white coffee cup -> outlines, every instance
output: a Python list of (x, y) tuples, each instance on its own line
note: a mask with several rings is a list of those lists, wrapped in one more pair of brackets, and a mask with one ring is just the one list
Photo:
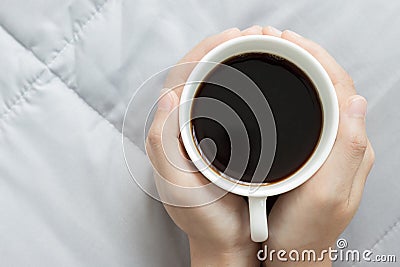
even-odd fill
[(181, 105), (185, 103), (191, 103), (199, 86), (198, 82), (204, 79), (215, 66), (214, 64), (198, 64), (191, 73), (181, 95), (181, 104), (179, 110), (179, 119), (182, 140), (189, 157), (206, 178), (219, 187), (232, 193), (249, 197), (249, 206), (251, 238), (254, 242), (264, 242), (268, 237), (268, 232), (266, 208), (266, 201), (267, 197), (287, 192), (299, 186), (309, 179), (322, 165), (327, 158), (333, 146), (337, 133), (339, 118), (338, 102), (334, 87), (327, 73), (320, 63), (308, 52), (295, 44), (281, 38), (259, 35), (239, 37), (226, 42), (218, 46), (205, 55), (200, 62), (207, 62), (220, 63), (233, 56), (251, 52), (258, 52), (276, 55), (290, 61), (302, 70), (310, 79), (317, 89), (322, 106), (323, 124), (319, 142), (312, 155), (305, 164), (288, 178), (269, 184), (252, 184), (236, 182), (222, 177), (212, 170), (202, 158), (193, 137), (192, 129), (187, 122), (191, 120), (191, 105)]

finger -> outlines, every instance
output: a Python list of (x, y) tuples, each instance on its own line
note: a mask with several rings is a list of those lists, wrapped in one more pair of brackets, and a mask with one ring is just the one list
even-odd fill
[(181, 63), (194, 61), (198, 61), (199, 60), (211, 50), (220, 44), (234, 38), (241, 36), (241, 31), (237, 28), (230, 28), (220, 33), (206, 38), (197, 45), (179, 61)]
[(375, 159), (375, 153), (370, 142), (368, 140), (367, 142), (367, 146), (363, 160), (354, 178), (353, 185), (352, 185), (349, 199), (349, 203), (358, 206), (359, 203), (362, 197), (362, 196), (367, 178), (373, 166)]
[(178, 140), (179, 132), (178, 114), (177, 114), (176, 110), (179, 101), (173, 90), (163, 89), (158, 102), (158, 107), (156, 112), (146, 140), (146, 150), (156, 170), (161, 170), (172, 171), (166, 153), (168, 151), (172, 152), (176, 151), (179, 144)]
[(267, 26), (263, 28), (262, 31), (264, 35), (274, 36), (277, 37), (281, 37), (282, 32), (279, 30), (271, 26)]
[(348, 198), (355, 175), (359, 168), (364, 157), (367, 145), (367, 141), (365, 125), (366, 100), (362, 97), (357, 95), (351, 97), (346, 101), (346, 105), (342, 107), (337, 138), (333, 148), (327, 160), (317, 173), (318, 178), (313, 181), (330, 186), (325, 186), (332, 194), (336, 194), (339, 192), (346, 198)]
[(309, 52), (313, 56), (317, 59), (327, 72), (334, 85), (340, 102), (342, 102), (350, 96), (356, 94), (353, 82), (351, 78), (347, 73), (336, 61), (326, 50), (316, 43), (297, 34), (291, 31), (286, 30), (282, 34), (282, 38), (292, 42), (300, 46)]
[(251, 35), (261, 35), (262, 33), (262, 27), (258, 25), (255, 25), (246, 29), (241, 32), (242, 36)]
[(199, 61), (209, 52), (214, 48), (220, 44), (227, 41), (237, 37), (241, 36), (241, 31), (237, 28), (233, 28), (223, 31), (223, 32), (206, 38), (197, 45), (180, 60), (171, 70), (168, 75), (164, 84), (165, 88), (173, 88), (179, 99), (183, 88), (183, 86), (192, 71)]
[(183, 186), (199, 186), (208, 183), (202, 179), (200, 181), (196, 179), (182, 181), (178, 176), (187, 173), (198, 173), (197, 169), (193, 166), (192, 162), (183, 155), (184, 148), (182, 148), (178, 136), (179, 138), (178, 106), (179, 100), (173, 90), (168, 90), (162, 92), (158, 105), (157, 111), (147, 137), (146, 144), (146, 150), (154, 168), (160, 176), (175, 184)]
[[(202, 175), (198, 171), (182, 154), (180, 150), (182, 148), (178, 139), (179, 127), (177, 112), (178, 98), (172, 89), (163, 92), (158, 104), (158, 108), (147, 138), (146, 145), (146, 150), (154, 169), (154, 174), (155, 182), (160, 199), (164, 203), (172, 206), (189, 207), (203, 206), (222, 197), (228, 193), (211, 183)], [(194, 170), (191, 172), (187, 172), (188, 169)]]
[(154, 119), (150, 128), (148, 138), (151, 139), (154, 137), (156, 143), (161, 141), (162, 135), (167, 133), (172, 138), (177, 138), (179, 134), (179, 128), (178, 123), (169, 123), (167, 128), (165, 124), (168, 118), (173, 115), (172, 111), (178, 106), (179, 100), (174, 91), (166, 88), (161, 91), (159, 99), (157, 105), (157, 110), (155, 114)]

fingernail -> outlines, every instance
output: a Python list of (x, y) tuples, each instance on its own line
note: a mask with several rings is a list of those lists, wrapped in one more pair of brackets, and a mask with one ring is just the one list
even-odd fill
[(277, 35), (281, 35), (282, 33), (282, 31), (281, 31), (276, 28), (271, 26), (267, 26), (268, 30), (273, 33)]
[(161, 90), (160, 97), (158, 104), (158, 109), (162, 110), (169, 111), (172, 109), (173, 105), (173, 100), (171, 94), (171, 93), (168, 88), (163, 88), (165, 89)]
[(238, 30), (236, 27), (231, 28), (227, 29), (222, 32), (224, 34), (232, 32)]
[(349, 107), (347, 111), (348, 115), (351, 117), (359, 118), (363, 118), (366, 116), (367, 106), (367, 102), (364, 97), (358, 96), (356, 96), (350, 100)]
[(286, 32), (295, 37), (303, 37), (297, 33), (290, 30), (287, 30)]
[(260, 31), (260, 32), (262, 31), (262, 27), (258, 25), (254, 25), (244, 30), (243, 31), (243, 32), (248, 31)]

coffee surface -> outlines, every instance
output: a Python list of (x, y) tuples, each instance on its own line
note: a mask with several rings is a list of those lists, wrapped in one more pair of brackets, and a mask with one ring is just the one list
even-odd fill
[[(258, 87), (268, 104), (272, 112), (276, 128), (276, 149), (271, 168), (265, 177), (264, 182), (275, 182), (285, 178), (294, 173), (306, 163), (313, 153), (319, 141), (323, 123), (322, 108), (318, 93), (312, 82), (304, 72), (292, 63), (282, 58), (264, 53), (246, 53), (227, 59), (223, 63), (247, 75)], [(250, 182), (259, 163), (262, 139), (259, 124), (252, 110), (252, 101), (261, 99), (259, 92), (247, 92), (252, 96), (245, 101), (239, 95), (228, 88), (214, 84), (202, 82), (196, 92), (195, 99), (209, 98), (220, 101), (229, 106), (238, 116), (243, 124), (237, 123), (229, 126), (229, 130), (245, 126), (249, 143), (249, 151), (248, 158), (244, 157), (246, 161), (245, 168), (234, 170), (238, 164), (227, 167), (232, 156), (232, 145), (227, 128), (211, 118), (196, 118), (197, 114), (207, 113), (209, 106), (207, 102), (195, 101), (192, 107), (192, 118), (191, 125), (194, 138), (203, 157), (207, 162), (211, 162), (211, 166), (215, 171), (225, 174), (234, 179), (239, 179), (244, 182)], [(219, 70), (223, 66), (217, 65), (205, 80), (218, 80)], [(201, 140), (210, 138), (216, 144), (212, 147), (207, 141), (202, 145)], [(237, 151), (233, 153), (241, 153), (244, 151)]]

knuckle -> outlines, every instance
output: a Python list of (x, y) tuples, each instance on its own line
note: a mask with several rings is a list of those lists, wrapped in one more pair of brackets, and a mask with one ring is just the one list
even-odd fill
[(284, 30), (282, 33), (282, 37), (286, 37), (289, 33), (290, 35), (290, 31), (288, 30)]
[(350, 158), (351, 159), (358, 158), (364, 154), (367, 148), (367, 139), (365, 135), (352, 135), (349, 140), (349, 151), (348, 155)]
[(146, 145), (150, 147), (158, 146), (161, 142), (161, 134), (157, 131), (151, 128), (146, 139)]

